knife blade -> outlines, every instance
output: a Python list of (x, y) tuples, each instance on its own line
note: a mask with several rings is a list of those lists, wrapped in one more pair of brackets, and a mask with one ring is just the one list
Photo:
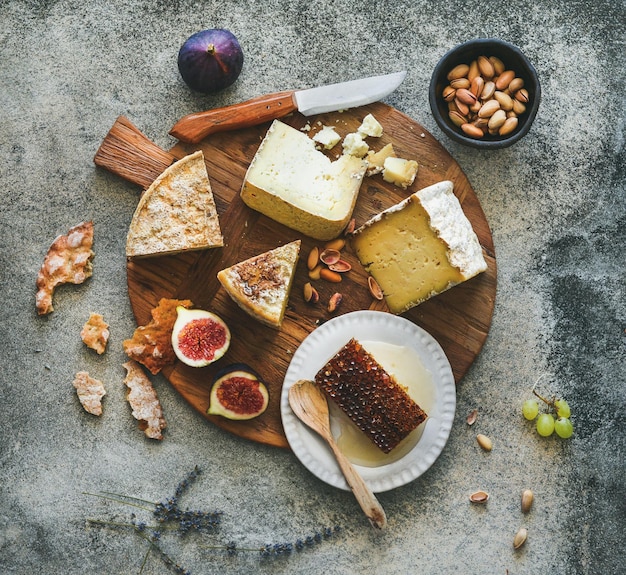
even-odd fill
[(212, 133), (248, 127), (283, 117), (297, 110), (306, 116), (357, 107), (378, 101), (394, 91), (402, 82), (406, 75), (406, 71), (388, 74), (364, 78), (302, 90), (292, 90), (265, 95), (236, 104), (187, 115), (176, 122), (169, 134), (184, 142), (197, 143)]

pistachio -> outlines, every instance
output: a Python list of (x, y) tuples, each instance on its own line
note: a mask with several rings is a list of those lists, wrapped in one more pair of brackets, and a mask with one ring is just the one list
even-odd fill
[(469, 89), (471, 84), (470, 81), (467, 77), (461, 77), (463, 78), (458, 78), (454, 79), (450, 82), (450, 86), (455, 89), (459, 89), (461, 88), (465, 89)]
[(454, 110), (449, 112), (449, 117), (454, 124), (458, 127), (461, 127), (461, 125), (467, 122), (468, 118), (460, 113), (460, 112)]
[(526, 110), (526, 106), (521, 102), (516, 99), (513, 99), (513, 110), (517, 116), (523, 114)]
[(468, 115), (469, 113), (469, 106), (466, 104), (460, 101), (457, 96), (454, 101), (455, 104), (457, 109), (460, 113), (464, 115)]
[(320, 261), (327, 265), (333, 264), (339, 261), (341, 255), (338, 249), (331, 248), (325, 248), (319, 255)]
[(503, 62), (498, 57), (494, 56), (490, 56), (489, 59), (493, 66), (495, 74), (498, 75), (502, 74), (505, 70), (505, 66)]
[(506, 120), (506, 113), (503, 109), (499, 109), (494, 112), (494, 114), (489, 118), (488, 127), (491, 130), (497, 130), (503, 125)]
[(515, 77), (509, 84), (507, 89), (510, 94), (514, 94), (524, 86), (524, 81), (523, 79), (519, 77)]
[(477, 98), (471, 91), (465, 88), (457, 89), (456, 95), (456, 99), (461, 102), (469, 106), (476, 102)]
[(306, 302), (312, 303), (316, 303), (319, 299), (319, 295), (317, 291), (309, 281), (304, 285), (303, 292), (304, 298)]
[(309, 253), (307, 260), (307, 268), (312, 271), (319, 263), (319, 248), (316, 246), (314, 246)]
[(508, 87), (511, 82), (515, 77), (515, 72), (512, 70), (506, 70), (500, 74), (497, 78), (495, 82), (496, 86), (496, 89), (502, 91), (508, 88)]
[(488, 118), (492, 116), (496, 111), (500, 109), (500, 103), (496, 100), (489, 100), (482, 105), (478, 112), (478, 116), (481, 118)]
[(527, 536), (528, 534), (527, 529), (522, 527), (518, 531), (515, 536), (513, 542), (514, 549), (518, 549), (526, 542)]
[(340, 237), (333, 240), (328, 241), (324, 246), (325, 249), (334, 249), (340, 251), (345, 246), (346, 242), (345, 238)]
[(481, 76), (477, 76), (472, 80), (469, 88), (472, 93), (478, 98), (482, 92), (485, 84), (484, 80)]
[(383, 292), (378, 283), (372, 276), (368, 276), (368, 285), (371, 295), (377, 300), (382, 300), (384, 296)]
[(494, 93), (494, 97), (499, 103), (501, 108), (507, 111), (513, 109), (513, 101), (511, 97), (507, 94), (501, 91), (497, 90)]
[(476, 422), (478, 415), (478, 411), (479, 410), (475, 409), (468, 415), (466, 420), (468, 425), (472, 425)]
[(490, 60), (485, 56), (482, 55), (478, 57), (478, 67), (480, 71), (482, 76), (486, 79), (490, 79), (494, 76), (495, 72), (494, 66)]
[(518, 124), (518, 118), (513, 116), (507, 118), (498, 131), (499, 135), (503, 136), (507, 135), (511, 133), (517, 128)]
[(338, 259), (335, 263), (328, 265), (328, 268), (333, 271), (340, 273), (344, 273), (350, 271), (352, 268), (350, 263), (342, 259)]
[(516, 92), (514, 98), (519, 101), (523, 103), (528, 103), (529, 101), (529, 94), (528, 92), (524, 87)]
[(469, 71), (469, 65), (465, 64), (460, 64), (456, 66), (448, 73), (447, 78), (450, 81), (459, 78), (465, 77)]
[(343, 299), (343, 297), (341, 293), (336, 292), (330, 297), (327, 308), (329, 313), (334, 313), (337, 309), (341, 303)]
[(467, 76), (471, 83), (476, 77), (480, 76), (480, 69), (479, 71), (477, 60), (473, 60), (470, 64)]
[(488, 128), (488, 118), (486, 118), (476, 117), (471, 123), (475, 126), (479, 128), (484, 131)]
[(334, 271), (327, 268), (322, 268), (319, 273), (321, 279), (333, 283), (338, 283), (342, 281), (342, 275), (339, 273)]
[(443, 89), (442, 93), (443, 99), (447, 102), (453, 101), (456, 96), (456, 89), (454, 89), (450, 84)]
[(321, 264), (316, 265), (311, 271), (310, 269), (308, 275), (310, 279), (315, 280), (319, 280), (320, 278), (321, 271), (323, 268)]
[(521, 509), (523, 513), (528, 513), (532, 505), (534, 498), (533, 492), (529, 488), (523, 491), (521, 499)]
[(472, 503), (476, 503), (483, 504), (487, 502), (489, 498), (489, 494), (484, 491), (478, 491), (476, 492), (471, 494), (469, 498)]
[(487, 451), (491, 451), (493, 445), (491, 439), (483, 434), (478, 434), (476, 437), (478, 443), (483, 450)]
[(356, 225), (356, 221), (353, 217), (348, 223), (344, 231), (344, 235), (349, 235), (353, 233), (355, 229)]
[(492, 98), (495, 91), (495, 83), (491, 81), (486, 81), (483, 89), (480, 95), (480, 100), (486, 101)]
[(470, 123), (466, 123), (460, 126), (464, 133), (471, 137), (478, 138), (482, 138), (484, 135), (483, 131), (478, 127)]

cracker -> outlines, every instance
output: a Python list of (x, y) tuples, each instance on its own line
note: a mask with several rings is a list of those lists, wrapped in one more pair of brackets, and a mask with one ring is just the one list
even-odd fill
[(105, 323), (102, 315), (95, 313), (91, 313), (89, 319), (84, 325), (81, 331), (81, 338), (86, 346), (96, 351), (99, 355), (104, 353), (108, 340), (110, 334), (107, 323)]
[(128, 389), (127, 391), (126, 398), (132, 409), (132, 414), (134, 418), (138, 420), (140, 428), (148, 438), (163, 440), (162, 432), (167, 426), (157, 394), (151, 382), (144, 372), (142, 368), (137, 362), (130, 360), (122, 365), (127, 371), (127, 375), (124, 382)]
[(158, 306), (151, 311), (152, 319), (148, 324), (138, 327), (130, 339), (124, 340), (123, 345), (124, 350), (129, 357), (145, 366), (153, 375), (160, 372), (162, 368), (175, 362), (176, 356), (172, 346), (171, 339), (172, 330), (177, 317), (176, 306), (182, 306), (188, 308), (194, 304), (189, 300), (182, 300), (162, 298), (159, 302)]
[(93, 240), (93, 222), (87, 220), (71, 228), (66, 235), (61, 235), (56, 238), (50, 247), (38, 274), (36, 285), (37, 289), (36, 300), (36, 308), (39, 315), (46, 315), (54, 310), (52, 300), (54, 291), (57, 286), (65, 283), (80, 284), (92, 275), (92, 260), (95, 254), (92, 250)]
[(76, 374), (73, 384), (77, 392), (78, 397), (82, 406), (87, 412), (97, 416), (102, 415), (102, 408), (101, 399), (106, 393), (104, 386), (102, 382), (89, 376), (88, 372), (81, 371)]

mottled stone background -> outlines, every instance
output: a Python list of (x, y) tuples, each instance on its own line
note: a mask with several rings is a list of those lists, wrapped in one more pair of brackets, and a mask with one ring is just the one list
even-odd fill
[[(204, 471), (183, 501), (190, 507), (224, 511), (223, 524), (217, 536), (166, 536), (162, 544), (172, 558), (194, 573), (461, 574), (615, 574), (625, 572), (624, 525), (626, 519), (625, 438), (626, 366), (626, 212), (624, 134), (625, 3), (621, 1), (428, 2), (423, 0), (368, 3), (349, 0), (191, 1), (5, 1), (0, 2), (0, 224), (0, 282), (3, 304), (0, 328), (0, 572), (10, 574), (139, 574), (149, 545), (131, 530), (88, 527), (87, 518), (127, 521), (133, 508), (85, 494), (109, 490), (155, 501), (173, 492), (178, 481), (197, 464)], [(369, 528), (351, 495), (318, 482), (291, 453), (241, 440), (206, 423), (160, 376), (154, 379), (170, 427), (163, 443), (150, 442), (138, 430), (124, 399), (122, 342), (135, 327), (126, 291), (125, 234), (139, 194), (137, 188), (94, 166), (92, 157), (117, 116), (124, 115), (164, 149), (176, 142), (166, 134), (176, 119), (188, 113), (294, 87), (305, 87), (407, 68), (407, 81), (386, 101), (422, 124), (452, 153), (469, 177), (492, 227), (498, 262), (498, 291), (491, 332), (481, 355), (458, 388), (458, 409), (449, 442), (431, 470), (410, 485), (379, 495), (389, 517), (389, 530), (378, 536)], [(429, 111), (427, 93), (431, 70), (449, 48), (472, 37), (499, 37), (520, 46), (534, 63), (542, 83), (543, 101), (531, 133), (515, 147), (483, 153), (451, 142), (438, 130)], [(191, 94), (178, 75), (175, 55), (191, 33), (208, 27), (226, 27), (237, 35), (247, 57), (239, 81), (216, 97)], [(55, 237), (84, 219), (94, 219), (96, 232), (95, 274), (85, 285), (58, 290), (55, 313), (42, 319), (34, 314), (34, 279), (48, 247)], [(571, 405), (576, 433), (571, 440), (540, 439), (520, 415), (520, 405), (543, 373)], [(344, 527), (341, 535), (286, 558), (262, 561), (254, 551), (231, 557), (210, 547), (232, 540), (247, 547), (298, 539), (335, 523)], [(83, 413), (70, 382), (84, 368), (108, 386), (103, 418)], [(88, 351), (76, 336), (91, 310), (102, 313), (111, 326), (111, 346), (103, 357)], [(525, 517), (519, 511), (519, 494), (529, 486), (537, 496), (532, 512)], [(171, 572), (155, 552), (142, 567), (145, 575)], [(479, 488), (492, 494), (486, 507), (470, 507), (467, 496)], [(521, 525), (528, 527), (528, 544), (515, 553), (511, 539)], [(473, 436), (479, 431), (494, 439), (490, 454), (479, 451)], [(479, 420), (470, 430), (464, 419), (473, 408), (479, 409)], [(135, 509), (140, 519), (149, 519), (147, 512)]]

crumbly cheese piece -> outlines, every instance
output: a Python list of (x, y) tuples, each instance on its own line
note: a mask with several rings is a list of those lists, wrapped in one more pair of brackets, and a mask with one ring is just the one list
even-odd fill
[(344, 154), (357, 157), (358, 158), (363, 158), (367, 153), (369, 149), (369, 145), (363, 140), (363, 136), (359, 133), (350, 133), (345, 136), (342, 145)]
[(218, 279), (229, 295), (244, 311), (259, 321), (272, 327), (280, 328), (284, 317), (299, 255), (301, 240), (296, 240), (220, 271), (217, 275)]
[(411, 185), (414, 181), (418, 171), (418, 163), (414, 160), (408, 160), (403, 158), (389, 157), (384, 160), (382, 176), (384, 180), (404, 189)]
[(361, 124), (357, 130), (357, 132), (364, 136), (377, 137), (381, 137), (383, 133), (383, 128), (376, 118), (371, 114), (367, 114), (364, 118)]
[(87, 221), (70, 228), (67, 234), (58, 236), (52, 243), (42, 264), (36, 282), (37, 289), (36, 298), (36, 308), (39, 315), (44, 315), (54, 311), (52, 300), (55, 288), (59, 285), (68, 283), (77, 284), (82, 283), (92, 275), (92, 260), (95, 254), (92, 250), (94, 230), (93, 222)]
[(176, 357), (171, 340), (172, 330), (177, 317), (176, 307), (180, 306), (191, 308), (193, 304), (190, 300), (183, 300), (162, 298), (156, 308), (151, 310), (152, 319), (147, 325), (137, 327), (131, 338), (123, 341), (123, 349), (130, 358), (144, 365), (153, 374), (159, 373), (162, 368), (175, 362)]
[(367, 165), (365, 161), (349, 155), (343, 155), (333, 162), (322, 152), (315, 148), (315, 142), (305, 134), (276, 119), (270, 127), (247, 171), (240, 194), (245, 204), (278, 222), (315, 239), (328, 240), (337, 237), (350, 220)]
[(88, 372), (81, 371), (76, 374), (73, 385), (77, 392), (78, 397), (83, 408), (89, 413), (98, 416), (102, 415), (102, 408), (101, 399), (106, 393), (104, 386), (102, 382), (89, 376)]
[(127, 257), (144, 257), (177, 253), (223, 246), (223, 238), (220, 228), (218, 215), (207, 172), (202, 151), (198, 151), (174, 163), (163, 172), (144, 193), (134, 213), (127, 236), (126, 253)]
[(95, 313), (91, 313), (89, 319), (84, 325), (81, 331), (81, 338), (86, 346), (96, 351), (99, 355), (105, 352), (110, 333), (108, 324), (104, 320), (103, 316)]
[(384, 168), (384, 163), (387, 158), (392, 157), (396, 157), (395, 151), (392, 143), (388, 143), (377, 152), (370, 150), (366, 157), (368, 163), (367, 176), (370, 176), (378, 174), (382, 172)]
[(162, 408), (155, 389), (139, 364), (131, 360), (122, 365), (128, 371), (124, 382), (128, 389), (127, 391), (126, 398), (132, 409), (132, 416), (139, 421), (139, 429), (143, 430), (146, 436), (152, 439), (163, 440), (162, 432), (167, 426), (163, 413)]
[(334, 147), (341, 139), (341, 137), (332, 126), (323, 126), (323, 128), (314, 135), (312, 139), (319, 144), (325, 149), (330, 149)]
[(375, 216), (354, 232), (352, 244), (361, 263), (382, 288), (385, 300), (392, 313), (399, 314), (454, 286), (471, 278), (487, 269), (479, 241), (457, 198), (454, 194), (452, 181), (444, 181), (425, 188), (411, 195), (407, 199)]

